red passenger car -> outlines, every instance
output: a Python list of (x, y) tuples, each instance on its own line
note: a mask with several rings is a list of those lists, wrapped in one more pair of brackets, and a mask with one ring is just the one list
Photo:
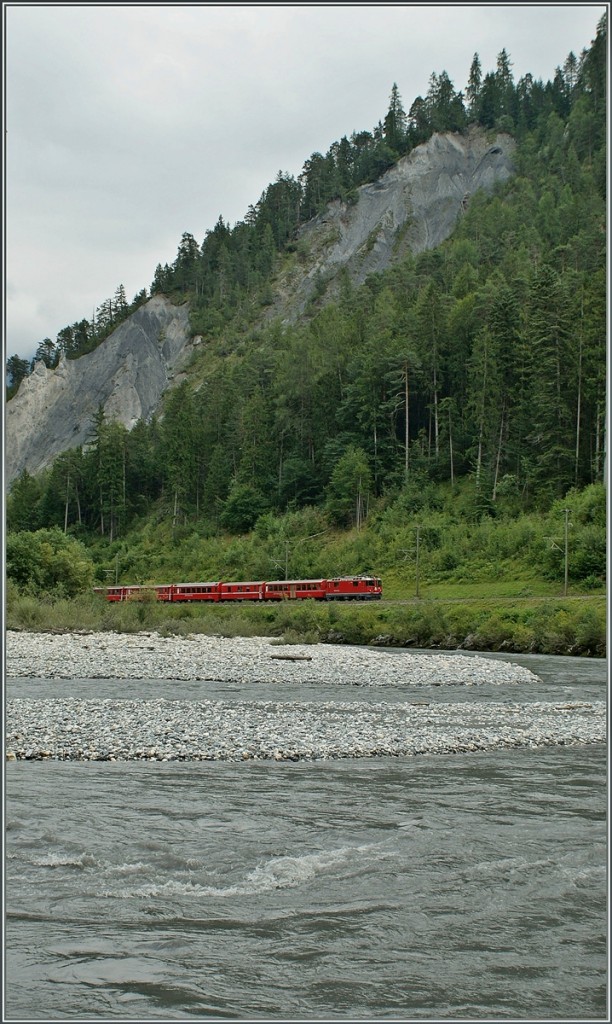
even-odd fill
[(218, 582), (211, 582), (179, 584), (172, 585), (170, 601), (177, 602), (212, 601), (217, 602), (220, 600), (220, 590), (222, 583)]
[(264, 599), (266, 583), (260, 581), (254, 582), (221, 583), (219, 598), (222, 601), (259, 601)]
[(301, 599), (305, 599), (309, 598), (317, 600), (325, 600), (326, 596), (325, 584), (326, 580), (296, 580), (294, 581), (273, 581), (265, 583), (265, 594), (266, 600)]

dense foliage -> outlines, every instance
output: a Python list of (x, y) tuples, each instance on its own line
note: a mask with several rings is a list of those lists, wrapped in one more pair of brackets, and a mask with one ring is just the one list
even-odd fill
[(61, 597), (73, 597), (92, 586), (93, 574), (93, 564), (84, 546), (74, 538), (67, 536), (57, 528), (13, 533), (7, 537), (6, 554), (6, 577), (19, 587), (20, 592), (34, 594), (46, 593)]
[[(353, 527), (367, 540), (368, 557), (355, 556), (344, 571), (391, 567), (393, 551), (410, 546), (401, 529), (426, 517), (430, 530), (424, 551), (437, 530), (439, 567), (448, 572), (465, 561), (457, 552), (469, 534), (464, 524), (552, 511), (570, 504), (577, 517), (583, 488), (595, 487), (598, 521), (585, 524), (582, 563), (573, 554), (572, 579), (602, 580), (605, 562), (603, 507), (606, 333), (606, 110), (606, 25), (602, 20), (592, 47), (577, 59), (572, 53), (547, 85), (526, 76), (514, 84), (509, 56), (502, 50), (495, 71), (483, 76), (475, 54), (465, 98), (443, 73), (432, 75), (427, 97), (415, 99), (407, 116), (395, 85), (386, 117), (373, 132), (360, 132), (309, 158), (298, 181), (282, 173), (234, 229), (220, 219), (201, 244), (185, 232), (173, 266), (158, 266), (151, 289), (189, 300), (194, 331), (204, 337), (185, 381), (168, 392), (162, 416), (129, 431), (97, 412), (88, 446), (62, 454), (50, 469), (34, 479), (25, 471), (13, 486), (7, 508), (9, 531), (34, 531), (55, 526), (89, 541), (97, 534), (108, 546), (168, 523), (173, 541), (253, 531), (262, 543), (268, 524), (288, 523), (296, 512), (314, 517), (302, 536)], [(344, 278), (336, 300), (312, 302), (307, 320), (295, 327), (261, 319), (276, 277), (302, 259), (297, 229), (333, 199), (351, 202), (358, 185), (373, 179), (435, 131), (465, 131), (470, 123), (515, 135), (517, 174), (492, 196), (474, 195), (452, 238), (434, 251), (407, 257), (357, 288)], [(73, 325), (39, 354), (51, 366), (62, 350), (69, 358), (84, 353), (148, 296), (143, 290), (130, 307), (122, 296), (93, 325)], [(543, 545), (537, 561), (544, 577), (556, 547)], [(444, 486), (454, 498), (443, 512), (435, 505)], [(23, 367), (9, 367), (14, 389)], [(268, 564), (249, 574), (270, 579)]]

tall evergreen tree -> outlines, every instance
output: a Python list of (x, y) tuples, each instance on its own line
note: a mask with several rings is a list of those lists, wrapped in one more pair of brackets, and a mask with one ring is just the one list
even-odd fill
[(393, 83), (390, 98), (388, 110), (384, 120), (384, 137), (389, 147), (397, 153), (401, 155), (405, 150), (407, 119), (403, 106), (401, 97), (396, 83)]
[(482, 71), (480, 59), (478, 53), (475, 53), (471, 64), (466, 92), (467, 108), (467, 113), (471, 121), (477, 119), (479, 110), (480, 94), (482, 82)]
[(6, 361), (6, 372), (9, 379), (9, 385), (13, 393), (16, 392), (22, 380), (29, 375), (30, 369), (30, 361), (15, 354)]

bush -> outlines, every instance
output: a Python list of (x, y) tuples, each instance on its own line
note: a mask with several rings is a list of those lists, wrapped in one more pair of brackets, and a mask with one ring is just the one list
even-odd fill
[(57, 595), (71, 597), (91, 589), (93, 582), (93, 564), (88, 553), (82, 544), (57, 528), (8, 534), (6, 544), (6, 577), (27, 593), (53, 593)]
[(266, 513), (269, 508), (269, 503), (259, 491), (249, 485), (243, 484), (237, 484), (232, 489), (225, 503), (221, 517), (221, 525), (230, 531), (240, 534), (245, 533), (252, 529), (260, 515)]
[(587, 607), (580, 612), (575, 625), (575, 641), (578, 652), (594, 656), (604, 656), (606, 647), (606, 627), (605, 618), (599, 614), (595, 608)]

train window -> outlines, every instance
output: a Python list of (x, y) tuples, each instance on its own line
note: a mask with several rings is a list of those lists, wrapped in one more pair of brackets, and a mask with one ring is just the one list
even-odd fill
[(353, 585), (354, 587), (358, 587), (359, 585), (359, 581), (357, 580), (353, 580)]

